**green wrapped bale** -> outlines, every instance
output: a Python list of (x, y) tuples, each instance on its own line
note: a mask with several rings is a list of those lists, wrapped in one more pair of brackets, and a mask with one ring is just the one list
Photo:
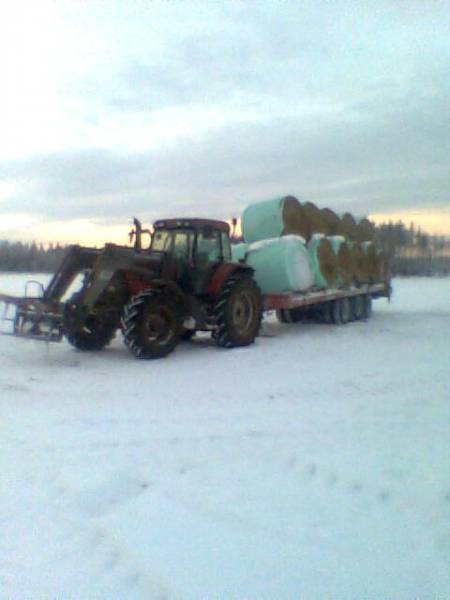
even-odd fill
[(352, 284), (354, 279), (354, 260), (349, 245), (343, 236), (333, 236), (328, 238), (337, 257), (337, 262), (338, 266), (337, 271), (337, 284), (340, 285), (347, 286)]
[(279, 238), (269, 239), (251, 244), (248, 249), (245, 262), (255, 270), (255, 279), (264, 294), (295, 291), (305, 291), (311, 288), (314, 280), (308, 251), (302, 238), (293, 234)]
[(242, 260), (245, 260), (246, 255), (249, 245), (246, 243), (240, 243), (238, 244), (232, 244), (231, 247), (232, 259), (234, 262), (238, 262)]
[(242, 216), (242, 229), (245, 242), (252, 243), (267, 239), (270, 239), (292, 234), (301, 236), (308, 240), (310, 235), (309, 226), (304, 214), (303, 209), (298, 200), (292, 196), (285, 197), (254, 203), (246, 207)]
[(330, 241), (321, 234), (314, 234), (307, 245), (311, 261), (314, 279), (314, 286), (321, 288), (335, 287), (337, 280), (337, 258)]

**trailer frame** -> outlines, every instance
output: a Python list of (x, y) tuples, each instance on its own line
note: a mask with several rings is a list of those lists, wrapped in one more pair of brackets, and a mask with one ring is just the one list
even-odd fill
[(264, 311), (288, 309), (287, 310), (306, 308), (311, 307), (335, 300), (362, 295), (368, 295), (372, 298), (386, 297), (389, 301), (392, 291), (390, 282), (385, 283), (367, 284), (363, 284), (346, 288), (334, 288), (318, 290), (309, 290), (305, 292), (289, 292), (265, 294), (263, 296)]

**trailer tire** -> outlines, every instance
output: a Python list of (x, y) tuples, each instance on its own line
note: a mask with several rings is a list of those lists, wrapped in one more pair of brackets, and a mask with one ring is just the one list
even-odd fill
[(132, 297), (125, 308), (121, 323), (124, 342), (137, 359), (155, 359), (164, 357), (174, 350), (180, 340), (181, 332), (181, 322), (178, 304), (169, 294), (156, 290), (146, 290)]
[(352, 314), (350, 301), (348, 297), (344, 297), (339, 300), (340, 305), (341, 319), (341, 323), (344, 324), (348, 323), (351, 319), (351, 314)]
[(352, 316), (352, 320), (360, 320), (363, 318), (365, 301), (363, 295), (352, 296), (351, 300)]
[(237, 274), (231, 276), (224, 284), (217, 298), (213, 311), (216, 329), (213, 333), (213, 338), (218, 346), (227, 348), (251, 345), (259, 332), (262, 316), (262, 302), (261, 291), (253, 278), (245, 274)]
[(366, 320), (370, 318), (372, 314), (372, 298), (370, 294), (367, 294), (363, 296), (364, 300), (364, 308), (362, 317), (365, 321)]
[(196, 334), (196, 331), (191, 329), (183, 329), (181, 333), (180, 338), (183, 341), (191, 341)]
[(332, 317), (332, 303), (330, 302), (324, 302), (320, 307), (317, 312), (318, 312), (318, 317), (320, 322), (327, 324), (331, 324), (333, 322)]
[(338, 325), (342, 324), (341, 317), (341, 306), (340, 301), (341, 300), (337, 299), (331, 302), (331, 308), (330, 312), (331, 316), (331, 322), (334, 324)]

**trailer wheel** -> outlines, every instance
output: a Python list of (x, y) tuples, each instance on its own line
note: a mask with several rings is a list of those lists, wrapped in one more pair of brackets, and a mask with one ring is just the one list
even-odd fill
[(196, 332), (195, 330), (189, 329), (183, 329), (181, 333), (180, 338), (183, 341), (190, 341), (195, 336)]
[(368, 319), (371, 317), (372, 313), (372, 298), (370, 294), (367, 294), (363, 296), (364, 302), (364, 306), (362, 318), (364, 319)]
[(318, 313), (319, 321), (325, 323), (325, 324), (329, 324), (333, 322), (332, 315), (332, 302), (324, 302), (320, 307), (317, 312)]
[(351, 297), (352, 320), (359, 320), (363, 318), (365, 301), (363, 295), (359, 295)]
[(260, 290), (255, 281), (247, 275), (236, 274), (226, 281), (218, 297), (214, 307), (214, 314), (216, 329), (213, 336), (218, 346), (229, 348), (249, 345), (253, 343), (259, 331), (262, 317), (262, 299)]
[(304, 314), (301, 309), (279, 309), (276, 311), (277, 319), (282, 323), (296, 323), (302, 320)]
[(331, 322), (334, 324), (338, 325), (342, 324), (341, 317), (341, 306), (340, 301), (341, 300), (337, 299), (331, 302), (331, 311), (330, 309), (331, 317)]
[(350, 301), (348, 297), (345, 297), (340, 299), (340, 307), (341, 319), (341, 323), (344, 324), (348, 323), (351, 319), (351, 306)]
[(77, 314), (78, 310), (77, 302), (80, 296), (79, 291), (66, 302), (64, 313), (64, 334), (68, 342), (74, 347), (82, 351), (97, 351), (101, 350), (111, 342), (115, 335), (118, 324), (107, 321), (96, 315), (89, 315), (81, 319)]
[(147, 290), (134, 296), (125, 308), (122, 320), (122, 330), (125, 344), (138, 359), (152, 359), (161, 358), (172, 352), (180, 340), (181, 330), (180, 317), (176, 302), (167, 295), (154, 290)]

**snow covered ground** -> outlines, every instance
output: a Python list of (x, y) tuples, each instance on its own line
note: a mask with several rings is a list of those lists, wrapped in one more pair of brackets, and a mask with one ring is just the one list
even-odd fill
[[(65, 342), (53, 345), (0, 336), (0, 599), (11, 600), (181, 599), (200, 600), (447, 600), (450, 596), (450, 280), (413, 279), (396, 281), (393, 302), (375, 301), (373, 319), (340, 327), (309, 324), (281, 325), (270, 316), (254, 347), (227, 351), (216, 348), (206, 337), (181, 345), (168, 359), (149, 362), (135, 360), (118, 339), (104, 352), (89, 354), (76, 351)], [(0, 274), (0, 291), (22, 293), (24, 276)]]

